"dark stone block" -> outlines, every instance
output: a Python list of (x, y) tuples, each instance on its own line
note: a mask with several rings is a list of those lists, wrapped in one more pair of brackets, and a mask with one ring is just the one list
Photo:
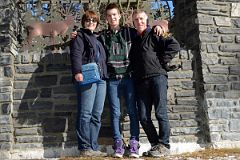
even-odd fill
[(38, 86), (47, 86), (56, 85), (57, 81), (57, 75), (48, 75), (44, 76), (36, 76), (35, 79), (35, 84), (33, 85)]
[(61, 104), (59, 105), (55, 105), (55, 111), (72, 111), (77, 109), (77, 105), (75, 104)]
[(1, 105), (2, 107), (2, 113), (5, 114), (10, 114), (11, 112), (11, 104), (9, 103), (5, 103)]
[(72, 76), (65, 76), (60, 79), (60, 84), (72, 84)]
[(27, 89), (22, 97), (22, 99), (33, 99), (37, 97), (38, 95), (38, 90), (29, 90)]
[(64, 132), (66, 129), (66, 118), (58, 117), (54, 117), (56, 118), (47, 118), (43, 120), (43, 124), (44, 132), (49, 132), (53, 133)]
[(69, 85), (71, 86), (61, 86), (53, 88), (53, 93), (56, 94), (64, 94), (75, 93), (75, 89), (74, 89), (73, 85)]
[(237, 74), (235, 75), (240, 75), (240, 66), (230, 66), (230, 74), (235, 74), (233, 75)]
[(0, 66), (3, 65), (3, 66), (6, 65), (11, 65), (13, 62), (13, 60), (10, 55), (0, 55)]
[(232, 85), (232, 90), (240, 90), (240, 82), (233, 82)]
[(1, 93), (0, 96), (0, 102), (6, 102), (11, 100), (11, 98), (10, 93)]
[(9, 77), (13, 77), (13, 72), (12, 67), (4, 67), (4, 76)]
[(69, 72), (71, 68), (69, 68), (71, 67), (65, 64), (49, 64), (46, 66), (46, 70), (49, 71), (64, 71), (69, 70)]
[(45, 101), (36, 101), (35, 103), (31, 104), (31, 106), (30, 107), (35, 110), (51, 110), (53, 106), (53, 102)]
[(50, 98), (51, 96), (52, 89), (50, 88), (42, 88), (41, 91), (40, 96), (43, 98)]
[(28, 103), (26, 102), (13, 102), (13, 110), (16, 111), (20, 112), (23, 111), (27, 111), (28, 109)]
[[(1, 41), (0, 46), (6, 46), (10, 44), (10, 37), (0, 36), (0, 43)], [(6, 28), (4, 28), (0, 31), (4, 31)], [(2, 28), (0, 25), (0, 30)], [(7, 29), (7, 30), (8, 30), (9, 29)]]

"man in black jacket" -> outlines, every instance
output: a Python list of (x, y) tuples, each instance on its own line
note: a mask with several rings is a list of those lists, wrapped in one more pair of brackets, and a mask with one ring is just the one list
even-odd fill
[[(140, 122), (145, 132), (152, 147), (148, 154), (150, 156), (155, 157), (159, 157), (170, 153), (170, 143), (169, 145), (170, 127), (167, 112), (167, 72), (169, 67), (167, 65), (180, 49), (179, 43), (171, 36), (165, 37), (159, 37), (155, 35), (151, 28), (148, 27), (148, 19), (147, 15), (144, 11), (136, 10), (133, 13), (133, 20), (135, 28), (137, 29), (138, 35), (134, 40), (132, 44), (130, 53), (129, 57), (133, 70), (133, 75), (135, 82), (138, 107), (139, 115)], [(159, 126), (159, 133), (158, 135), (151, 119), (152, 104), (155, 108), (155, 113)]]

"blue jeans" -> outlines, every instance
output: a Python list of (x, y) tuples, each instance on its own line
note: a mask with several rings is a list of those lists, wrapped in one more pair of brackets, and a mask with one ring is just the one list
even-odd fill
[(98, 148), (98, 143), (97, 141), (101, 124), (101, 117), (103, 110), (106, 93), (106, 81), (102, 80), (101, 81), (87, 85), (81, 86), (78, 81), (77, 83), (76, 81), (75, 85), (77, 93), (78, 105), (78, 109), (76, 127), (78, 142), (78, 146), (79, 150), (97, 150)]
[(120, 120), (121, 113), (120, 108), (121, 102), (120, 104), (121, 95), (123, 95), (124, 96), (128, 114), (130, 119), (130, 132), (131, 136), (130, 139), (140, 140), (139, 139), (139, 123), (137, 110), (136, 106), (135, 91), (132, 78), (128, 77), (125, 77), (119, 80), (117, 79), (112, 79), (108, 80), (107, 85), (107, 91), (111, 115), (111, 122), (113, 133), (113, 140), (122, 139), (121, 133)]
[[(138, 83), (136, 83), (136, 91), (138, 108), (139, 112), (139, 116), (140, 122), (148, 138), (148, 139), (152, 146), (159, 144), (163, 144), (164, 145), (168, 148), (170, 148), (169, 141), (170, 132), (170, 128), (169, 121), (167, 113), (168, 108), (167, 107), (167, 77), (164, 75), (160, 75), (158, 76), (152, 77), (145, 79), (142, 81)], [(159, 125), (159, 136), (157, 133), (156, 129), (153, 124), (151, 117), (151, 113), (153, 104), (155, 108), (155, 115)]]

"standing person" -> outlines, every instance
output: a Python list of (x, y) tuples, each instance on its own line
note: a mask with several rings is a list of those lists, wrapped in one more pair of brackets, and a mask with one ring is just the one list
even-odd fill
[(136, 34), (136, 30), (132, 28), (120, 26), (120, 19), (121, 17), (119, 8), (117, 4), (111, 2), (106, 8), (105, 12), (105, 16), (109, 26), (109, 28), (101, 32), (101, 38), (105, 47), (108, 59), (107, 62), (108, 74), (109, 78), (107, 81), (107, 93), (110, 109), (111, 123), (113, 135), (114, 143), (113, 150), (114, 148), (114, 155), (112, 156), (119, 158), (123, 157), (125, 147), (122, 139), (120, 122), (121, 114), (121, 108), (120, 110), (121, 102), (121, 96), (125, 97), (125, 102), (130, 120), (130, 132), (129, 149), (130, 157), (138, 158), (139, 156), (138, 150), (139, 134), (139, 122), (137, 114), (136, 102), (135, 97), (135, 91), (133, 81), (131, 77), (131, 71), (129, 67), (129, 63), (128, 54), (130, 50), (132, 36), (134, 38)]
[[(101, 117), (103, 110), (104, 102), (106, 94), (106, 83), (105, 79), (107, 78), (106, 55), (105, 51), (102, 45), (95, 36), (94, 32), (99, 22), (99, 18), (94, 11), (86, 11), (82, 18), (81, 22), (83, 27), (81, 28), (76, 37), (73, 41), (70, 48), (71, 48), (70, 55), (72, 66), (72, 70), (73, 78), (75, 86), (77, 92), (78, 108), (76, 128), (78, 141), (78, 148), (80, 151), (80, 156), (107, 156), (107, 154), (99, 151), (98, 148), (98, 143), (97, 141), (101, 124)], [(91, 62), (95, 62), (98, 64), (101, 77), (101, 80), (95, 83), (85, 85), (81, 85), (81, 83), (84, 79), (82, 72), (82, 65)]]
[[(153, 32), (151, 28), (148, 27), (148, 18), (147, 14), (143, 11), (139, 10), (135, 10), (132, 16), (135, 28), (137, 29), (137, 36), (134, 40), (132, 44), (129, 58), (133, 69), (133, 75), (135, 83), (136, 91), (136, 96), (139, 114), (140, 122), (144, 130), (151, 145), (151, 149), (148, 153), (149, 156), (155, 157), (159, 157), (170, 153), (170, 143), (169, 145), (170, 128), (169, 121), (167, 113), (167, 87), (168, 89), (167, 78), (168, 64), (171, 60), (177, 53), (180, 49), (179, 43), (171, 36), (165, 38), (156, 36)], [(151, 117), (152, 105), (154, 105), (155, 111), (155, 115), (159, 125), (159, 135), (153, 123)]]
[[(108, 29), (104, 30), (100, 32), (100, 39), (105, 49), (107, 56), (107, 68), (108, 72), (107, 89), (107, 94), (110, 108), (111, 120), (111, 125), (113, 134), (114, 144), (113, 146), (114, 152), (113, 156), (117, 158), (122, 158), (125, 151), (125, 147), (122, 138), (120, 122), (121, 114), (121, 96), (123, 95), (126, 104), (127, 110), (130, 120), (130, 129), (129, 152), (129, 156), (135, 158), (139, 158), (139, 125), (138, 114), (136, 104), (135, 94), (135, 90), (132, 77), (132, 72), (129, 66), (129, 59), (128, 57), (132, 41), (132, 40), (136, 35), (136, 29), (122, 26), (120, 26), (120, 21), (121, 17), (120, 10), (118, 5), (114, 3), (107, 4), (105, 11), (105, 17), (108, 23)], [(159, 27), (155, 27), (157, 33), (160, 35), (168, 29), (164, 26)], [(74, 37), (74, 31), (71, 36)]]

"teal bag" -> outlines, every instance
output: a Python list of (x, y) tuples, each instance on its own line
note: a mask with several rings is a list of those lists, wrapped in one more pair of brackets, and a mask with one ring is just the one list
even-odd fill
[(83, 81), (80, 82), (80, 85), (85, 85), (97, 82), (101, 80), (100, 76), (99, 71), (98, 65), (94, 62), (90, 63), (82, 65), (82, 69)]

